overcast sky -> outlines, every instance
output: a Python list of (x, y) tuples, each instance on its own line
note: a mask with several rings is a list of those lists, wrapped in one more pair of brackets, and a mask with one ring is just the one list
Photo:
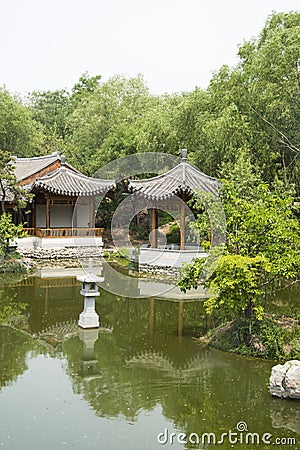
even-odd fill
[(151, 92), (156, 94), (178, 92), (191, 90), (196, 86), (206, 88), (213, 72), (218, 70), (222, 64), (235, 65), (238, 45), (258, 34), (272, 11), (280, 12), (300, 9), (300, 0), (150, 0), (1, 0), (0, 50), (0, 86), (4, 85), (12, 92), (24, 93), (35, 90), (70, 89), (82, 74), (87, 71), (91, 75), (101, 74), (103, 81), (116, 74), (132, 76), (142, 73)]

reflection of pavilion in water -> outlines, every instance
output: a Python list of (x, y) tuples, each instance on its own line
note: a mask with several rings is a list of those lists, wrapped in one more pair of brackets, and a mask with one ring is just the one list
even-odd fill
[[(266, 396), (257, 395), (265, 385), (265, 378), (261, 376), (261, 371), (269, 372), (270, 366), (268, 362), (259, 364), (259, 378), (257, 361), (244, 360), (235, 356), (199, 347), (189, 336), (183, 339), (196, 315), (197, 317), (196, 328), (205, 327), (206, 319), (201, 308), (202, 302), (176, 300), (172, 302), (156, 298), (124, 299), (102, 292), (97, 307), (100, 317), (113, 325), (113, 329), (106, 333), (96, 330), (78, 330), (75, 309), (72, 310), (72, 322), (63, 320), (53, 325), (53, 318), (59, 317), (55, 307), (61, 308), (53, 295), (59, 289), (50, 287), (50, 277), (48, 277), (47, 288), (50, 292), (50, 309), (48, 314), (44, 316), (44, 326), (38, 337), (40, 343), (48, 334), (48, 339), (59, 340), (59, 344), (54, 347), (52, 354), (67, 362), (64, 367), (72, 383), (74, 392), (84, 398), (99, 417), (118, 418), (122, 416), (131, 421), (138, 420), (139, 413), (144, 410), (149, 411), (160, 405), (168, 419), (179, 425), (183, 430), (192, 429), (198, 432), (204, 432), (194, 411), (205, 411), (205, 418), (210, 426), (224, 427), (236, 422), (237, 408), (246, 409), (263, 420), (266, 412), (262, 405), (266, 403)], [(295, 414), (295, 408), (278, 412), (274, 403), (270, 401), (270, 410), (273, 427), (284, 427), (282, 420), (289, 418), (287, 427), (296, 430), (295, 422), (290, 415)], [(66, 308), (80, 302), (79, 309), (82, 305), (82, 300), (78, 294), (74, 302), (66, 300)], [(224, 405), (220, 413), (216, 417), (217, 405)], [(33, 305), (37, 304), (36, 299), (31, 296)], [(75, 291), (79, 293), (79, 286), (75, 285)], [(226, 413), (226, 424), (222, 413)], [(41, 290), (35, 292), (40, 297)], [(60, 294), (59, 301), (64, 299)], [(39, 284), (43, 281), (35, 279)]]
[[(22, 292), (36, 295), (31, 297), (32, 311), (44, 326), (38, 337), (40, 343), (47, 335), (58, 340), (61, 345), (56, 345), (51, 353), (46, 350), (47, 354), (56, 355), (64, 362), (63, 367), (71, 381), (74, 393), (80, 395), (99, 418), (124, 418), (131, 423), (139, 421), (139, 414), (145, 410), (148, 414), (158, 406), (163, 410), (163, 416), (185, 432), (192, 430), (200, 434), (210, 429), (228, 428), (237, 422), (237, 415), (246, 410), (249, 417), (255, 417), (257, 426), (265, 420), (266, 414), (273, 427), (298, 432), (299, 410), (290, 402), (281, 403), (270, 400), (270, 408), (266, 407), (269, 398), (264, 393), (272, 362), (244, 359), (238, 356), (199, 347), (189, 336), (183, 338), (192, 323), (196, 323), (197, 331), (201, 327), (205, 328), (206, 319), (201, 308), (202, 302), (148, 298), (133, 299), (121, 298), (102, 292), (96, 305), (101, 318), (114, 326), (108, 334), (97, 330), (78, 330), (75, 305), (82, 306), (82, 299), (79, 294), (79, 284), (73, 287), (78, 296), (72, 301), (66, 297), (74, 291), (50, 286), (50, 276), (34, 281), (45, 287), (33, 292), (20, 289), (22, 299)], [(30, 340), (23, 344), (26, 351), (15, 353), (12, 346), (18, 346), (15, 331), (7, 336), (6, 342), (9, 364), (14, 360), (26, 359), (27, 352), (38, 346)], [(35, 307), (44, 299), (39, 295), (48, 289), (50, 306), (49, 311), (41, 322), (41, 312)], [(65, 301), (65, 312), (71, 308), (72, 322), (66, 321), (57, 313), (61, 301)], [(18, 365), (10, 371), (10, 377), (24, 369)], [(62, 283), (74, 284), (71, 278)], [(52, 324), (60, 316), (63, 321)]]
[[(192, 289), (186, 293), (181, 292), (179, 287), (175, 284), (166, 281), (132, 277), (124, 276), (123, 279), (120, 273), (121, 278), (117, 277), (117, 279), (120, 283), (119, 289), (123, 295), (129, 298), (134, 297), (138, 297), (149, 300), (149, 325), (150, 335), (152, 335), (155, 329), (156, 317), (156, 304), (159, 299), (167, 300), (174, 303), (174, 309), (177, 309), (178, 313), (177, 330), (178, 338), (182, 339), (184, 324), (184, 312), (185, 304), (191, 302), (201, 302), (210, 296), (200, 285), (197, 289)], [(72, 268), (66, 269), (45, 268), (39, 269), (36, 273), (36, 282), (39, 287), (45, 290), (45, 311), (49, 310), (49, 289), (56, 287), (70, 287), (79, 288), (80, 284), (75, 277), (84, 273), (83, 269), (79, 268)], [(94, 273), (100, 273), (104, 268), (104, 280), (101, 284), (103, 287), (100, 298), (98, 302), (101, 314), (101, 296), (105, 295), (105, 290), (109, 291), (112, 285), (117, 292), (119, 288), (115, 286), (116, 280), (115, 271), (109, 264), (105, 262), (94, 266)], [(206, 315), (206, 329), (210, 329), (210, 316)], [(25, 282), (33, 282), (33, 279), (28, 278)]]
[[(62, 351), (62, 345), (70, 339), (78, 337), (83, 344), (80, 362), (80, 370), (78, 374), (86, 381), (90, 381), (101, 376), (99, 358), (95, 352), (95, 344), (99, 337), (99, 333), (112, 333), (112, 329), (103, 327), (96, 329), (85, 330), (78, 328), (77, 323), (63, 322), (42, 331), (38, 334), (38, 340)], [(188, 360), (181, 366), (174, 361), (167, 352), (157, 351), (149, 349), (145, 351), (139, 352), (123, 361), (129, 369), (136, 367), (143, 369), (150, 369), (163, 372), (165, 376), (179, 379), (185, 379), (200, 372), (204, 376), (207, 371), (211, 370), (211, 363), (201, 354)]]
[(211, 364), (202, 353), (185, 362), (184, 365), (176, 365), (169, 355), (165, 355), (161, 352), (149, 350), (138, 354), (132, 357), (126, 361), (128, 367), (138, 367), (146, 369), (154, 369), (163, 372), (168, 376), (178, 379), (182, 378), (186, 378), (200, 372), (204, 375), (206, 371), (211, 370)]
[[(116, 280), (115, 271), (109, 264), (105, 263), (93, 267), (93, 270), (99, 274), (104, 267), (104, 280), (101, 284), (103, 287), (100, 298), (97, 302), (101, 304), (101, 296), (105, 295), (105, 289), (109, 291), (112, 285), (118, 292), (118, 288), (115, 283), (120, 282), (119, 288), (122, 292), (123, 296), (130, 298), (139, 296), (144, 301), (149, 301), (149, 332), (151, 336), (155, 333), (156, 319), (157, 310), (156, 306), (158, 301), (165, 300), (171, 301), (174, 305), (174, 309), (177, 310), (177, 335), (180, 340), (182, 339), (184, 326), (184, 311), (186, 303), (195, 302), (200, 302), (208, 296), (202, 287), (184, 294), (180, 291), (179, 287), (173, 284), (169, 284), (165, 281), (155, 281), (148, 279), (130, 277), (126, 276), (122, 278), (122, 274)], [(37, 269), (33, 277), (25, 278), (16, 284), (19, 286), (33, 286), (44, 291), (44, 314), (49, 314), (51, 307), (48, 293), (52, 292), (53, 298), (53, 289), (66, 287), (72, 288), (71, 293), (78, 294), (81, 283), (75, 278), (85, 272), (82, 268), (58, 268), (46, 267)], [(50, 339), (54, 342), (60, 343), (65, 340), (64, 336), (71, 337), (77, 332), (77, 323), (74, 317), (72, 322), (61, 322), (58, 324), (53, 324), (47, 331)], [(205, 329), (210, 329), (210, 316), (206, 316)], [(98, 306), (100, 316), (101, 318), (101, 305)], [(106, 324), (105, 328), (110, 328)]]
[[(130, 276), (131, 272), (125, 274), (117, 272), (107, 261), (96, 261), (92, 271), (97, 275), (103, 271), (104, 281), (101, 282), (100, 289), (110, 292), (118, 296), (133, 298), (161, 298), (173, 301), (181, 301), (185, 302), (189, 301), (202, 300), (209, 298), (209, 294), (201, 285), (196, 289), (191, 289), (185, 293), (181, 292), (175, 281), (163, 280), (155, 280), (144, 278), (138, 278), (135, 276)], [(42, 289), (46, 289), (46, 297), (50, 288), (75, 287), (80, 286), (80, 282), (76, 281), (76, 277), (82, 275), (87, 272), (82, 268), (59, 268), (46, 267), (37, 269), (33, 275), (15, 283), (15, 286), (34, 286)]]
[(135, 273), (131, 271), (124, 273), (117, 271), (108, 263), (104, 259), (103, 264), (103, 269), (104, 281), (100, 287), (116, 295), (131, 298), (145, 298), (149, 297), (166, 299), (173, 301), (189, 301), (202, 300), (210, 297), (208, 293), (200, 284), (197, 289), (192, 289), (184, 293), (180, 291), (180, 289), (175, 280), (167, 279), (156, 279), (137, 277)]
[[(161, 312), (160, 307), (167, 299), (170, 306), (172, 301), (172, 318), (177, 316), (176, 325), (176, 331), (178, 342), (182, 342), (184, 331), (184, 309), (193, 302), (200, 301), (207, 296), (203, 291), (187, 295), (180, 292), (178, 288), (165, 282), (154, 283), (154, 281), (127, 277), (127, 284), (123, 290), (123, 294), (139, 294), (142, 298), (135, 300), (147, 313), (143, 327), (148, 335), (149, 344), (141, 352), (135, 344), (131, 345), (131, 350), (129, 354), (124, 356), (124, 363), (129, 367), (139, 365), (145, 367), (152, 364), (152, 368), (163, 370), (167, 374), (174, 374), (171, 376), (187, 376), (198, 369), (203, 371), (203, 361), (194, 358), (190, 361), (186, 361), (181, 368), (176, 362), (170, 362), (170, 356), (167, 349), (153, 348), (155, 335), (160, 332), (161, 320)], [(99, 368), (98, 360), (94, 353), (94, 347), (99, 337), (99, 333), (106, 332), (112, 333), (112, 326), (106, 325), (100, 320), (101, 326), (99, 330), (82, 330), (78, 328), (77, 317), (72, 317), (72, 320), (56, 322), (41, 329), (35, 334), (38, 339), (60, 352), (67, 341), (79, 337), (83, 344), (80, 366), (80, 372), (82, 376), (96, 376)], [(75, 277), (83, 273), (83, 269), (79, 268), (66, 269), (44, 268), (38, 270), (34, 277), (30, 277), (17, 284), (24, 286), (34, 286), (45, 292), (44, 299), (44, 314), (48, 315), (51, 324), (51, 301), (56, 288), (72, 287), (72, 292), (79, 294), (80, 284)], [(103, 288), (114, 282), (114, 273), (105, 265)], [(106, 293), (103, 289), (97, 303), (97, 311), (102, 319), (103, 300), (105, 303)], [(204, 329), (210, 328), (210, 318), (206, 316), (204, 320)], [(168, 291), (159, 298), (150, 295), (164, 290)], [(96, 274), (103, 266), (93, 267)], [(117, 301), (124, 301), (118, 297), (111, 297)], [(113, 320), (109, 320), (111, 325), (115, 325)], [(122, 318), (123, 323), (126, 318)], [(48, 296), (51, 291), (51, 297)], [(175, 323), (173, 323), (174, 332)]]

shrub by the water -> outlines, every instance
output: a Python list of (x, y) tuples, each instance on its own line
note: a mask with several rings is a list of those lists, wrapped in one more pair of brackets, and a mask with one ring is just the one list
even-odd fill
[(26, 272), (26, 268), (23, 263), (21, 257), (15, 252), (11, 254), (8, 254), (0, 259), (0, 273), (24, 273)]
[(286, 320), (265, 316), (263, 320), (258, 320), (238, 319), (221, 326), (212, 331), (210, 338), (210, 344), (219, 349), (248, 356), (253, 356), (276, 360), (293, 359), (300, 359), (300, 328), (299, 321), (294, 319), (286, 318)]

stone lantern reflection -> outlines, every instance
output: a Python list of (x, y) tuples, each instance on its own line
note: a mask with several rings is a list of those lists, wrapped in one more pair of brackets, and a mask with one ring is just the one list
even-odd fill
[(87, 376), (96, 374), (98, 370), (98, 360), (95, 356), (94, 351), (94, 347), (95, 343), (98, 339), (99, 331), (98, 329), (79, 329), (79, 337), (83, 344), (83, 352), (82, 357), (80, 361), (80, 364), (82, 375)]
[(84, 311), (80, 314), (78, 323), (79, 327), (86, 329), (99, 328), (99, 316), (95, 310), (95, 298), (99, 296), (98, 287), (99, 283), (104, 281), (104, 277), (100, 277), (96, 275), (92, 272), (92, 261), (90, 258), (89, 265), (89, 269), (88, 273), (82, 276), (78, 276), (77, 279), (78, 281), (82, 282), (82, 288), (80, 292), (84, 297)]

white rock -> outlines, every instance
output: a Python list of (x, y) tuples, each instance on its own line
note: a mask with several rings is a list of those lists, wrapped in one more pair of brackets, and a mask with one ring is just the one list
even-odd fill
[(270, 379), (270, 391), (271, 395), (282, 398), (300, 399), (300, 361), (296, 360), (286, 362), (284, 365), (279, 364), (273, 367)]

